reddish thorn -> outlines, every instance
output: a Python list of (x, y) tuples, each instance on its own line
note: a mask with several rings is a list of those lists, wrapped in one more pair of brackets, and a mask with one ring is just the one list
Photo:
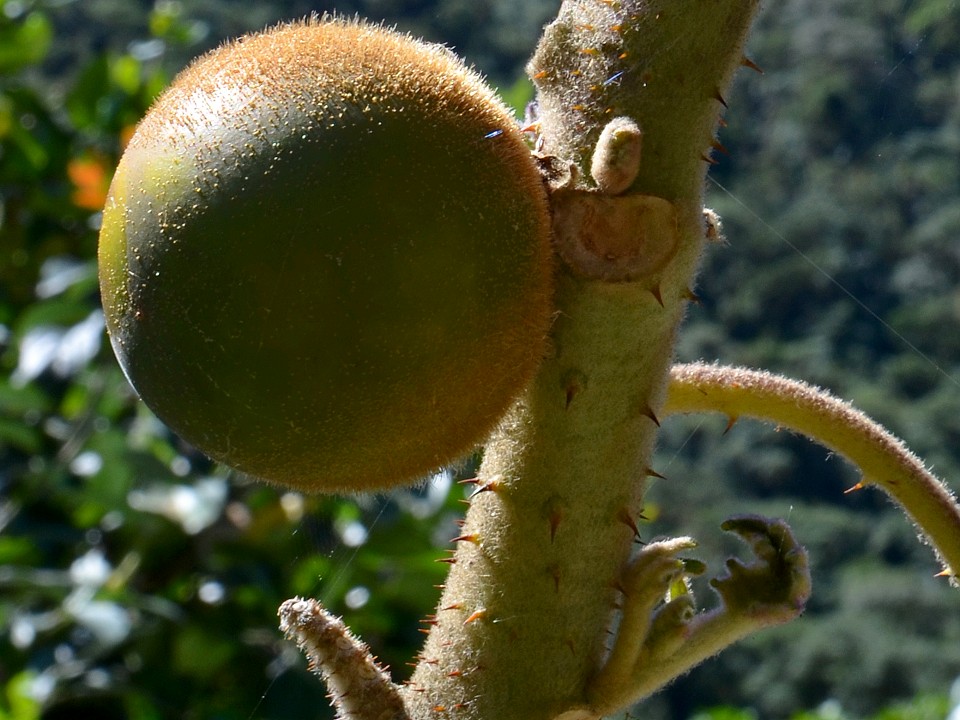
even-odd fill
[(562, 511), (558, 508), (554, 508), (550, 513), (549, 517), (550, 529), (550, 537), (551, 543), (554, 541), (557, 529), (562, 519), (563, 515)]
[(464, 479), (457, 481), (457, 484), (463, 485), (466, 484), (477, 484), (481, 481), (476, 477)]
[(741, 61), (742, 65), (751, 69), (761, 74), (765, 74), (762, 68), (749, 58), (746, 56), (742, 56)]
[(641, 414), (649, 418), (658, 428), (661, 425), (659, 420), (653, 410), (649, 406), (645, 406), (641, 411)]
[(472, 623), (486, 616), (487, 612), (485, 609), (481, 608), (473, 613), (464, 620), (464, 625)]
[(461, 603), (457, 602), (439, 609), (442, 611), (459, 610), (463, 607)]
[(728, 421), (724, 430), (722, 434), (725, 435), (734, 427), (738, 420), (738, 416), (728, 416)]
[(617, 58), (622, 60), (627, 58), (629, 54), (628, 52), (622, 52)]
[(710, 165), (716, 165), (720, 163), (713, 158), (703, 153), (700, 156), (701, 160), (702, 160)]
[(469, 499), (471, 500), (476, 497), (476, 496), (486, 492), (496, 492), (500, 487), (500, 483), (494, 480), (490, 480), (480, 485), (470, 494)]
[(426, 635), (429, 635), (431, 629), (427, 628), (418, 628), (418, 631)]
[(446, 676), (451, 678), (455, 677), (459, 677), (463, 675), (463, 672), (460, 670), (454, 670), (452, 671), (447, 673)]
[(633, 532), (635, 537), (639, 538), (640, 534), (637, 525), (626, 508), (621, 508), (617, 515), (617, 519), (629, 527)]
[(470, 542), (476, 545), (480, 544), (478, 536), (475, 534), (466, 534), (453, 538), (450, 542)]
[(683, 293), (683, 297), (689, 301), (697, 305), (702, 305), (702, 301), (700, 297), (694, 293), (692, 289), (688, 289)]
[(659, 284), (658, 284), (649, 290), (661, 307), (665, 307), (663, 301), (661, 288)]
[(457, 560), (454, 556), (449, 558), (444, 558), (436, 559), (435, 562), (442, 563), (452, 564), (456, 564)]
[(854, 492), (865, 488), (867, 486), (862, 482), (857, 482), (855, 485), (845, 490), (843, 494), (849, 494)]
[(555, 592), (559, 593), (560, 576), (561, 578), (560, 570), (559, 566), (555, 565), (548, 568), (548, 569), (554, 581)]
[(716, 138), (711, 139), (711, 147), (725, 155), (730, 156), (729, 150)]
[(533, 74), (532, 77), (534, 79), (542, 79), (546, 77), (549, 73), (549, 71), (547, 70), (542, 70)]
[(439, 664), (439, 659), (435, 658), (425, 658), (421, 661), (427, 664), (431, 665), (435, 665)]
[(933, 576), (935, 577), (952, 577), (955, 575), (950, 568), (946, 568), (938, 573)]

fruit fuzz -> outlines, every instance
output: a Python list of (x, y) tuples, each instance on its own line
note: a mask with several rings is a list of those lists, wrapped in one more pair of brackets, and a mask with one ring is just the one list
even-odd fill
[(201, 58), (178, 77), (138, 127), (118, 167), (104, 214), (100, 243), (100, 282), (110, 338), (122, 368), (146, 404), (177, 433), (207, 454), (250, 475), (307, 491), (364, 491), (408, 483), (474, 449), (530, 380), (545, 352), (551, 314), (552, 267), (547, 199), (534, 163), (511, 114), (481, 80), (449, 51), (375, 26), (337, 19), (288, 25), (232, 42)]

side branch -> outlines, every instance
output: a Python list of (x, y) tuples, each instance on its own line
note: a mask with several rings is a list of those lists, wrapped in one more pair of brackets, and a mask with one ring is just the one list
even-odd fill
[(285, 632), (288, 638), (294, 639), (310, 661), (311, 669), (323, 678), (328, 688), (332, 704), (338, 712), (337, 720), (410, 720), (399, 693), (399, 688), (392, 683), (388, 674), (376, 662), (366, 645), (351, 634), (341, 619), (330, 614), (315, 600), (295, 598), (283, 603), (278, 612), (281, 619), (280, 629)]
[(732, 419), (747, 416), (770, 421), (808, 436), (844, 456), (860, 468), (863, 476), (857, 487), (877, 484), (897, 501), (920, 528), (937, 551), (953, 584), (957, 585), (957, 574), (960, 570), (960, 506), (948, 487), (928, 471), (920, 459), (907, 449), (903, 442), (851, 405), (814, 386), (768, 373), (741, 368), (695, 363), (672, 367), (668, 399), (662, 413), (722, 412)]

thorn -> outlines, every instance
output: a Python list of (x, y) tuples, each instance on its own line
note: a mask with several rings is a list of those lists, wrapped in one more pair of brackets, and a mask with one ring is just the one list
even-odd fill
[(632, 530), (635, 537), (639, 538), (640, 534), (637, 526), (634, 520), (626, 508), (621, 508), (617, 516), (618, 520), (626, 525)]
[(711, 147), (723, 154), (729, 156), (730, 154), (729, 150), (716, 138), (713, 138), (710, 143)]
[(453, 538), (450, 542), (469, 542), (479, 546), (480, 544), (479, 538), (477, 534), (466, 534)]
[(719, 127), (724, 128), (728, 127), (727, 121), (726, 121), (724, 117), (720, 116), (719, 116), (717, 121), (719, 126)]
[(665, 307), (663, 301), (661, 288), (659, 283), (649, 290), (651, 293), (661, 307)]
[(430, 628), (418, 628), (418, 632), (425, 634), (425, 635), (429, 635), (430, 631)]
[(457, 602), (439, 609), (442, 611), (459, 610), (463, 608), (462, 603)]
[(485, 609), (481, 608), (473, 613), (464, 620), (464, 625), (472, 623), (479, 619), (485, 617), (487, 612)]
[(560, 569), (559, 565), (552, 565), (547, 569), (554, 581), (555, 592), (559, 594), (559, 587), (561, 575)]
[(463, 485), (468, 484), (477, 484), (481, 481), (476, 477), (464, 479), (457, 481), (457, 484)]
[(701, 153), (700, 158), (702, 160), (710, 165), (716, 165), (720, 162), (704, 153)]
[(445, 584), (436, 584), (432, 586), (434, 589), (445, 590), (446, 587)]
[(763, 69), (748, 57), (744, 55), (741, 59), (741, 65), (753, 70), (760, 74), (764, 74)]
[(650, 419), (658, 427), (662, 426), (660, 422), (653, 410), (648, 405), (641, 409), (641, 414)]
[(588, 48), (581, 48), (578, 53), (591, 56), (599, 56), (601, 51), (597, 48), (590, 47)]
[(719, 88), (716, 88), (714, 92), (713, 98), (719, 102), (725, 109), (729, 107), (727, 103), (720, 92)]
[(447, 673), (446, 676), (452, 678), (457, 677), (461, 677), (464, 673), (460, 670), (458, 669)]
[(728, 416), (728, 421), (724, 430), (723, 431), (722, 435), (726, 435), (734, 426), (737, 422), (739, 417), (730, 415), (732, 416)]
[(435, 562), (448, 564), (452, 565), (457, 563), (457, 559), (454, 557), (450, 557), (448, 558), (440, 558), (435, 560)]
[(697, 305), (702, 305), (702, 300), (693, 290), (688, 288), (682, 293), (682, 297), (687, 300)]
[(856, 484), (846, 490), (845, 490), (843, 494), (850, 494), (854, 492), (865, 488), (866, 486), (862, 481), (856, 483)]
[(649, 467), (645, 467), (645, 473), (647, 476), (654, 477), (660, 479), (666, 479), (666, 477)]
[(462, 499), (457, 499), (458, 503), (463, 504), (469, 507), (471, 503), (468, 499), (464, 499), (460, 498)]
[(565, 409), (568, 409), (576, 396), (586, 388), (587, 382), (587, 377), (583, 372), (575, 368), (571, 368), (563, 373), (560, 379), (560, 383), (565, 392), (566, 398)]
[(955, 575), (950, 568), (946, 568), (938, 573), (933, 576), (935, 577), (952, 577)]
[[(535, 133), (539, 134), (541, 127), (541, 121), (534, 121), (520, 128), (520, 133)], [(537, 78), (537, 75), (533, 76)]]
[(622, 60), (626, 59), (629, 55), (629, 53), (627, 52), (622, 52), (618, 57), (618, 59)]
[(439, 621), (437, 619), (435, 615), (428, 615), (428, 616), (420, 620), (420, 623), (430, 625), (437, 625)]
[(532, 79), (541, 79), (545, 78), (549, 74), (549, 70), (542, 70), (537, 72), (532, 75)]
[(580, 112), (584, 111), (587, 108), (582, 104), (574, 104), (572, 107), (573, 110)]
[(480, 484), (477, 488), (470, 496), (471, 499), (480, 494), (488, 491), (495, 492), (500, 489), (501, 485), (498, 480), (493, 479)]
[(552, 544), (554, 541), (558, 527), (563, 517), (562, 511), (558, 506), (557, 508), (552, 509), (549, 516), (550, 530), (550, 538)]

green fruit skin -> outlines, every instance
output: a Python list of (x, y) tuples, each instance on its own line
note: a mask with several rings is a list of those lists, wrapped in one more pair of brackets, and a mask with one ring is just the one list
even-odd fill
[[(324, 22), (284, 27), (223, 48), (186, 70), (143, 121), (120, 162), (105, 210), (100, 243), (101, 289), (111, 343), (125, 373), (146, 404), (173, 430), (208, 455), (252, 476), (304, 490), (364, 491), (408, 483), (472, 450), (486, 435), (531, 378), (545, 353), (551, 313), (552, 267), (547, 202), (536, 170), (510, 116), (474, 76), (445, 51), (358, 23)], [(368, 59), (376, 40), (387, 43), (382, 58)], [(419, 76), (409, 68), (423, 56), (428, 68)]]

